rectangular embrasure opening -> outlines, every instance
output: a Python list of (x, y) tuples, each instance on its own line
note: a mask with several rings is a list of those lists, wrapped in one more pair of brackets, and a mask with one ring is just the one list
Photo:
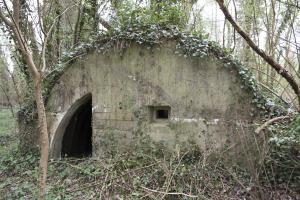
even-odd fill
[(156, 110), (156, 119), (169, 119), (169, 110), (167, 109), (160, 109)]
[(171, 110), (170, 106), (149, 106), (151, 121), (153, 122), (169, 120), (170, 116), (170, 112)]

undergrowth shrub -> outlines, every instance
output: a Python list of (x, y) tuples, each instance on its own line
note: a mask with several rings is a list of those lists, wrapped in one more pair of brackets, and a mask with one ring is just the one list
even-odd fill
[[(250, 173), (246, 170), (237, 166), (225, 166), (221, 156), (217, 162), (206, 162), (202, 150), (192, 144), (188, 149), (181, 149), (172, 153), (165, 150), (149, 147), (139, 151), (131, 151), (121, 154), (116, 154), (112, 157), (106, 158), (67, 158), (49, 161), (49, 170), (47, 182), (47, 190), (46, 199), (66, 200), (71, 199), (170, 199), (211, 199), (215, 200), (226, 199), (257, 199), (257, 188)], [(37, 183), (38, 179), (38, 155), (27, 154), (26, 157), (17, 152), (13, 151), (8, 154), (0, 158), (0, 198), (9, 199), (35, 199), (38, 193)], [(263, 192), (267, 195), (266, 199), (280, 199), (275, 192), (263, 187)], [(287, 196), (293, 198), (294, 194), (288, 192)]]
[(112, 22), (113, 26), (122, 29), (126, 29), (129, 27), (139, 26), (139, 27), (152, 25), (169, 26), (173, 25), (182, 28), (186, 25), (188, 18), (186, 14), (183, 9), (182, 3), (174, 1), (175, 2), (164, 1), (157, 3), (153, 6), (145, 6), (137, 5), (132, 2), (123, 2), (118, 10), (117, 15)]
[(270, 137), (268, 140), (268, 152), (266, 156), (265, 163), (265, 168), (264, 172), (266, 175), (265, 179), (269, 182), (273, 184), (281, 184), (286, 185), (299, 191), (300, 193), (300, 116), (293, 118), (290, 122), (275, 125), (269, 129)]

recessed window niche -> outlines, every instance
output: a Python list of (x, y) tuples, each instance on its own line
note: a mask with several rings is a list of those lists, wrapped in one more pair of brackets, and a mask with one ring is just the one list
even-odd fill
[(171, 107), (169, 106), (149, 106), (150, 114), (150, 118), (152, 122), (168, 121), (170, 117)]

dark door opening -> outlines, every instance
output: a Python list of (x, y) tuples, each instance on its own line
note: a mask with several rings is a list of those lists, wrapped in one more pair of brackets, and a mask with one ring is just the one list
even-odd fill
[(65, 130), (62, 142), (62, 146), (61, 157), (87, 157), (92, 155), (92, 128), (91, 124), (92, 116), (92, 99), (91, 97), (83, 103), (75, 112), (71, 118), (69, 123)]

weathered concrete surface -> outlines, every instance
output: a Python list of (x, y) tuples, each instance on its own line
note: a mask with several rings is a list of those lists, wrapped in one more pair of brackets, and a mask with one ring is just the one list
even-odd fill
[[(227, 147), (230, 149), (237, 146), (241, 139), (241, 135), (249, 135), (252, 129), (247, 126), (254, 120), (252, 116), (251, 95), (241, 88), (240, 79), (237, 72), (226, 68), (214, 58), (201, 59), (197, 58), (184, 58), (175, 54), (175, 43), (171, 42), (150, 49), (134, 44), (123, 52), (113, 51), (105, 54), (94, 52), (78, 60), (67, 69), (53, 89), (47, 106), (50, 136), (51, 138), (50, 145), (52, 158), (60, 156), (62, 136), (70, 118), (87, 94), (92, 94), (93, 115), (92, 119), (93, 129), (93, 156), (100, 156), (109, 149), (120, 150), (132, 148), (131, 143), (136, 138), (143, 138), (147, 136), (154, 141), (163, 143), (171, 149), (183, 145), (188, 146), (192, 143), (199, 145), (205, 152), (222, 151)], [(150, 108), (154, 106), (170, 106), (171, 110), (169, 120), (153, 121)]]

